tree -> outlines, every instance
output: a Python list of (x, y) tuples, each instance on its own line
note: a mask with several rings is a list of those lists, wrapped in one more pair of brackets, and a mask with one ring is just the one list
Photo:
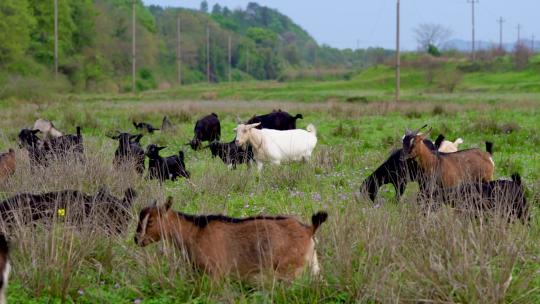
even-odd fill
[(204, 13), (208, 13), (209, 8), (208, 3), (206, 0), (203, 0), (200, 5), (200, 9), (199, 10)]
[(34, 25), (35, 21), (28, 7), (28, 4), (26, 0), (1, 0), (0, 5), (0, 66), (6, 63), (17, 59), (24, 55), (28, 48), (30, 43), (30, 32)]
[(218, 15), (222, 13), (222, 7), (217, 3), (213, 6), (212, 10), (212, 14), (214, 15)]
[(452, 35), (452, 31), (448, 28), (444, 26), (439, 24), (429, 23), (422, 23), (417, 26), (414, 30), (419, 49), (423, 51), (427, 51), (430, 44), (439, 49), (443, 43)]

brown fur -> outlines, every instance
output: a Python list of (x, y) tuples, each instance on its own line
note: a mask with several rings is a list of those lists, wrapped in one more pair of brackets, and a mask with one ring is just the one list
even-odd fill
[(241, 277), (249, 277), (260, 273), (273, 272), (278, 278), (287, 279), (297, 278), (309, 264), (314, 275), (318, 272), (318, 267), (314, 244), (313, 236), (317, 228), (326, 218), (326, 213), (319, 213), (313, 217), (314, 226), (308, 226), (291, 217), (263, 217), (240, 219), (234, 219), (221, 216), (212, 216), (202, 226), (197, 219), (202, 217), (195, 217), (172, 211), (170, 207), (173, 199), (169, 198), (164, 207), (151, 206), (146, 208), (141, 212), (135, 240), (138, 245), (144, 246), (163, 239), (172, 241), (179, 249), (186, 250), (191, 263), (198, 268), (208, 273), (214, 278), (218, 278), (228, 274), (235, 274)]
[(0, 183), (4, 182), (7, 178), (13, 174), (14, 174), (16, 167), (16, 162), (15, 151), (12, 149), (8, 149), (10, 150), (6, 153), (0, 154)]
[(488, 182), (492, 180), (493, 176), (494, 167), (490, 154), (477, 149), (472, 149), (464, 150), (453, 153), (435, 153), (428, 148), (423, 142), (427, 134), (414, 135), (414, 142), (410, 149), (409, 158), (414, 158), (417, 162), (427, 177), (434, 179), (438, 184), (444, 188), (455, 187), (465, 182)]

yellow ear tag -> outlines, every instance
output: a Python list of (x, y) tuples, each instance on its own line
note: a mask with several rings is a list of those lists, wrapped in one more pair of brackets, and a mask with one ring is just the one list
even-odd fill
[(57, 210), (59, 218), (60, 217), (64, 217), (65, 215), (65, 209), (61, 208), (63, 209), (59, 209)]

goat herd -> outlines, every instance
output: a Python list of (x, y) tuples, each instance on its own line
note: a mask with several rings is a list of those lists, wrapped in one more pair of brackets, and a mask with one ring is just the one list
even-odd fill
[[(308, 268), (312, 274), (318, 274), (319, 267), (314, 246), (314, 235), (317, 229), (327, 218), (325, 211), (312, 215), (312, 225), (303, 224), (293, 217), (284, 216), (270, 217), (262, 216), (239, 219), (218, 215), (205, 215), (197, 216), (171, 211), (172, 197), (160, 206), (155, 203), (141, 211), (134, 241), (142, 247), (165, 238), (187, 252), (192, 264), (216, 278), (228, 274), (247, 276), (269, 270), (279, 278), (293, 279)], [(464, 140), (446, 141), (441, 134), (434, 143), (427, 138), (430, 132), (420, 133), (424, 127), (415, 131), (406, 131), (402, 141), (402, 148), (391, 153), (390, 157), (363, 182), (361, 190), (375, 201), (380, 186), (393, 183), (398, 201), (409, 181), (417, 181), (420, 189), (417, 200), (429, 211), (443, 203), (463, 212), (472, 211), (476, 217), (483, 212), (501, 212), (509, 217), (527, 221), (529, 216), (524, 190), (519, 174), (513, 174), (511, 180), (492, 180), (495, 166), (492, 159), (493, 144), (486, 141), (486, 152), (479, 149), (458, 150), (458, 146)], [(244, 163), (249, 165), (254, 162), (260, 172), (265, 162), (277, 165), (285, 161), (309, 161), (317, 142), (317, 129), (310, 123), (305, 130), (296, 128), (296, 120), (303, 118), (301, 114), (293, 116), (283, 110), (275, 110), (269, 114), (253, 117), (246, 123), (237, 123), (235, 140), (225, 143), (220, 143), (221, 129), (218, 115), (213, 113), (198, 120), (195, 125), (193, 139), (187, 144), (194, 150), (209, 149), (213, 157), (219, 156), (230, 169)], [(134, 189), (126, 188), (123, 198), (114, 197), (106, 187), (101, 187), (94, 196), (75, 190), (67, 190), (35, 194), (19, 193), (0, 202), (0, 214), (3, 231), (8, 233), (13, 224), (28, 224), (43, 219), (61, 219), (75, 225), (99, 220), (107, 233), (121, 234), (129, 224), (132, 204), (137, 195)], [(159, 156), (163, 147), (151, 143), (144, 151), (140, 143), (143, 134), (119, 133), (109, 138), (119, 141), (114, 157), (114, 165), (119, 168), (131, 168), (143, 176), (145, 169), (145, 157), (149, 158), (147, 178), (163, 181), (183, 177), (189, 180), (191, 174), (187, 171), (183, 151), (168, 157)], [(81, 128), (77, 127), (75, 135), (64, 135), (48, 120), (38, 119), (32, 129), (22, 129), (18, 134), (19, 146), (27, 151), (31, 166), (48, 166), (53, 159), (62, 161), (68, 159), (84, 162), (84, 150)], [(0, 155), (0, 183), (5, 182), (15, 171), (17, 163), (14, 150)], [(0, 240), (0, 286), (5, 290), (9, 269), (7, 241), (2, 233)], [(152, 133), (158, 129), (147, 123), (132, 122), (137, 130)], [(165, 117), (161, 129), (171, 127), (171, 122)]]

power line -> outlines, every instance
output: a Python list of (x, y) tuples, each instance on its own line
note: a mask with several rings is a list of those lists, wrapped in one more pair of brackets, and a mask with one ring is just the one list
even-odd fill
[(231, 37), (229, 34), (228, 39), (228, 79), (229, 83), (231, 82), (232, 76), (231, 78), (232, 65), (232, 61), (231, 44)]
[(132, 0), (132, 92), (135, 93), (135, 86), (136, 80), (135, 82), (136, 74), (136, 4), (135, 0)]
[(400, 0), (397, 0), (396, 5), (396, 93), (396, 97), (395, 95), (396, 102), (400, 102)]
[(499, 48), (502, 49), (503, 47), (503, 23), (507, 21), (503, 19), (502, 16), (496, 21), (499, 23)]
[(178, 81), (178, 85), (182, 84), (181, 59), (181, 24), (180, 13), (179, 11), (177, 18), (177, 65)]
[(209, 83), (211, 82), (210, 71), (210, 34), (209, 25), (207, 22), (206, 29), (206, 66), (207, 78), (207, 82)]
[(58, 75), (58, 0), (54, 0), (54, 67), (55, 79), (57, 79)]
[(472, 13), (472, 47), (471, 52), (473, 62), (475, 59), (475, 4), (479, 2), (479, 0), (467, 0), (468, 3), (471, 3)]

